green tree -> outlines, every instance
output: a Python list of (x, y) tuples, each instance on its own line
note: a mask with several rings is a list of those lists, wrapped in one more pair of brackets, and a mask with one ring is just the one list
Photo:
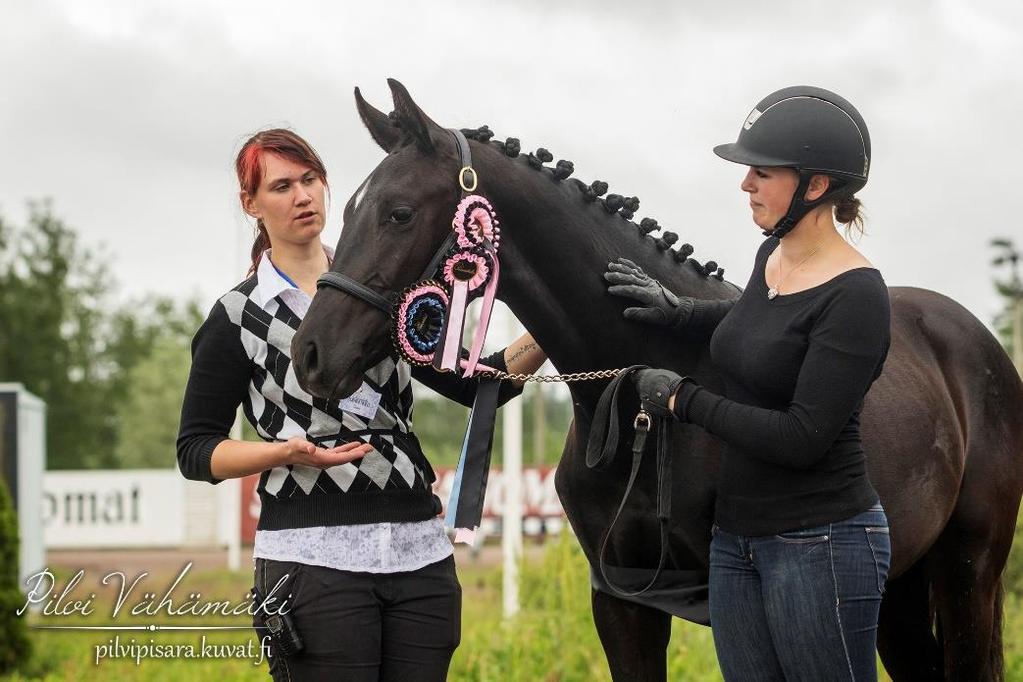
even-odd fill
[(7, 485), (0, 479), (0, 674), (9, 673), (27, 661), (31, 655), (31, 642), (29, 638), (25, 615), (18, 616), (17, 611), (24, 603), (24, 597), (18, 583), (20, 545), (17, 517)]
[(4, 226), (2, 269), (0, 273), (0, 380), (20, 382), (48, 403), (47, 435), (49, 466), (54, 468), (104, 465), (110, 461), (115, 433), (110, 405), (113, 369), (103, 343), (103, 312), (113, 283), (105, 266), (92, 251), (80, 247), (75, 233), (53, 214), (49, 202), (32, 202), (27, 228), (19, 232)]
[[(469, 412), (468, 408), (440, 396), (414, 381), (415, 405), (413, 416), (413, 428), (423, 447), (425, 453), (433, 465), (443, 467), (452, 467), (457, 464)], [(534, 452), (533, 440), (534, 416), (533, 403), (540, 388), (536, 385), (527, 386), (522, 395), (515, 400), (523, 400), (523, 464), (529, 466), (540, 464), (554, 465), (559, 461), (572, 415), (571, 401), (565, 394), (545, 394), (543, 449), (540, 453)], [(499, 409), (494, 439), (493, 464), (500, 465), (503, 456), (502, 447), (503, 425)]]
[(997, 252), (991, 263), (997, 268), (1009, 268), (1009, 279), (994, 280), (995, 289), (1004, 300), (1004, 309), (995, 317), (994, 324), (999, 337), (1007, 351), (1013, 359), (1019, 371), (1023, 374), (1023, 331), (1023, 280), (1020, 276), (1019, 269), (1021, 255), (1010, 239), (993, 239), (990, 244)]
[(165, 468), (175, 466), (175, 444), (178, 430), (180, 409), (190, 365), (190, 339), (203, 320), (203, 315), (196, 302), (190, 301), (180, 309), (167, 299), (152, 299), (139, 308), (138, 318), (125, 315), (124, 324), (134, 324), (134, 332), (121, 336), (122, 340), (147, 341), (130, 350), (139, 354), (125, 374), (125, 395), (119, 406), (117, 421), (119, 434), (116, 451), (116, 463), (123, 468)]
[[(1009, 272), (1008, 279), (994, 280), (995, 289), (1005, 300), (1004, 308), (994, 319), (996, 330), (1004, 346), (1016, 364), (1018, 370), (1023, 374), (1023, 339), (1018, 336), (1023, 325), (1023, 281), (1019, 275), (1020, 252), (1016, 250), (1012, 241), (1007, 239), (994, 239), (989, 244), (997, 250), (991, 264), (997, 268), (1008, 268)], [(1023, 516), (1018, 516), (1013, 545), (1003, 575), (1003, 580), (1007, 589), (1018, 597), (1023, 596), (1023, 525), (1020, 521)], [(1018, 514), (1023, 515), (1023, 508)]]
[[(26, 228), (18, 230), (0, 220), (0, 381), (20, 382), (47, 403), (47, 467), (52, 469), (116, 467), (130, 385), (143, 379), (132, 374), (134, 367), (151, 356), (154, 347), (169, 332), (180, 335), (193, 318), (168, 313), (174, 309), (168, 300), (155, 300), (118, 307), (113, 300), (115, 284), (101, 254), (81, 244), (75, 232), (54, 214), (50, 201), (30, 202)], [(176, 421), (176, 409), (164, 415), (164, 420)]]

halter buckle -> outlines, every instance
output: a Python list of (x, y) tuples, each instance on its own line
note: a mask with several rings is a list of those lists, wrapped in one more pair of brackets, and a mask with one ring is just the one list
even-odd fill
[[(458, 177), (459, 184), (462, 190), (466, 192), (471, 192), (475, 191), (478, 185), (478, 177), (476, 171), (470, 166), (468, 165), (461, 168)], [(471, 179), (471, 187), (466, 179), (466, 175), (467, 171), (470, 175)]]

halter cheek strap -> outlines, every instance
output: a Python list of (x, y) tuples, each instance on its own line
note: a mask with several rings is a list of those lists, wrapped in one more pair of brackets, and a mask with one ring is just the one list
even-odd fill
[(459, 184), (464, 194), (474, 192), (478, 184), (478, 178), (472, 164), (471, 151), (466, 138), (460, 130), (450, 129), (448, 131), (455, 139), (459, 154), (459, 157), (462, 165), (458, 177)]
[[(336, 289), (354, 296), (380, 310), (389, 316), (393, 313), (394, 305), (399, 301), (396, 293), (392, 291), (386, 291), (382, 294), (342, 273), (329, 271), (322, 274), (317, 281), (317, 289), (325, 287)], [(444, 257), (454, 244), (458, 235), (451, 233), (444, 241), (431, 260), (417, 281), (428, 279), (431, 275), (437, 271)]]
[[(354, 296), (391, 316), (399, 297), (394, 290), (385, 290), (382, 294), (340, 272), (328, 271), (317, 279), (317, 289), (325, 287), (336, 289)], [(448, 130), (455, 139), (459, 154), (461, 169), (459, 173), (459, 182), (465, 194), (466, 181), (471, 180), (471, 187), (476, 188), (478, 179), (472, 164), (471, 153), (465, 136), (458, 130)], [(454, 245), (457, 235), (452, 231), (436, 251), (417, 281), (421, 281), (432, 277), (440, 267), (444, 258)]]

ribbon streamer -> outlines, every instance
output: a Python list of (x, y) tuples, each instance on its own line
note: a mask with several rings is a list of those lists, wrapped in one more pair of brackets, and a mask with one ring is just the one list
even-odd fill
[(490, 465), (500, 382), (496, 380), (480, 380), (477, 392), (466, 431), (445, 518), (445, 526), (455, 529), (455, 541), (472, 544), (482, 517), (483, 505)]
[(486, 286), (479, 319), (470, 351), (469, 358), (464, 370), (463, 377), (468, 378), (474, 373), (485, 341), (494, 301), (496, 297), (496, 292), (499, 276), (499, 263), (497, 255), (488, 242), (486, 246), (491, 255), (492, 271)]
[(434, 360), (434, 367), (440, 370), (446, 370), (457, 371), (457, 365), (463, 332), (468, 295), (468, 286), (466, 282), (457, 281), (453, 286), (445, 322), (445, 326), (440, 343), (435, 351)]

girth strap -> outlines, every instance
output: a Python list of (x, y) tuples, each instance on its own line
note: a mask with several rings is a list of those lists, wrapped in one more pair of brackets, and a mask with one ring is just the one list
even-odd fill
[[(660, 554), (657, 567), (652, 577), (645, 586), (637, 591), (628, 591), (618, 586), (609, 578), (606, 570), (605, 557), (608, 541), (632, 491), (639, 471), (648, 434), (653, 424), (650, 415), (641, 410), (634, 420), (635, 435), (633, 439), (631, 470), (622, 499), (601, 544), (598, 556), (598, 568), (605, 583), (616, 593), (622, 596), (633, 597), (643, 594), (652, 588), (660, 575), (666, 561), (668, 545), (668, 526), (671, 515), (671, 464), (668, 457), (670, 438), (669, 422), (667, 418), (658, 419), (656, 424), (657, 438), (657, 517), (660, 530)], [(586, 463), (590, 469), (605, 470), (613, 463), (620, 437), (619, 430), (619, 391), (624, 382), (631, 379), (632, 373), (647, 366), (637, 365), (627, 368), (612, 380), (599, 399), (593, 421), (587, 446)]]

